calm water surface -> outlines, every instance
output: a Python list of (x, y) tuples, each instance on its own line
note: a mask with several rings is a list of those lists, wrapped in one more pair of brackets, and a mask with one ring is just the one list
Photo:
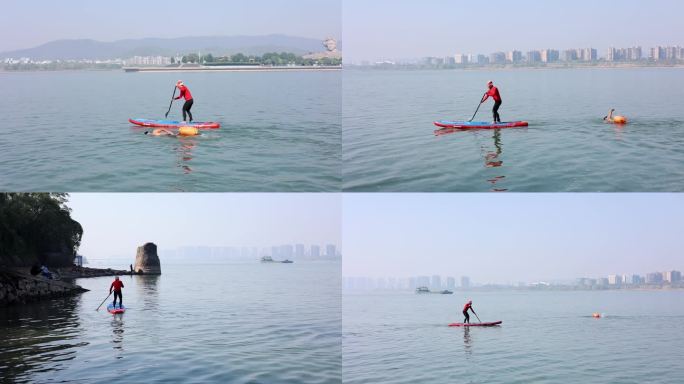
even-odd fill
[(106, 296), (112, 277), (80, 279), (76, 282), (91, 291), (75, 297), (0, 309), (0, 381), (17, 382), (112, 382), (118, 380), (129, 382), (211, 382), (262, 383), (341, 383), (341, 320), (340, 263), (255, 264), (237, 264), (190, 266), (162, 266), (162, 276), (124, 276), (124, 304), (128, 309), (123, 315), (111, 315), (104, 309), (94, 310)]
[[(346, 70), (343, 84), (343, 186), (347, 191), (400, 191), (423, 192), (446, 191), (684, 191), (684, 112), (681, 101), (684, 97), (684, 68), (640, 68), (636, 69), (600, 69), (465, 71), (410, 71)], [(471, 118), (490, 78), (499, 86), (504, 101), (500, 111), (502, 121), (527, 120), (531, 125), (527, 128), (455, 132), (435, 137), (433, 120), (467, 120)], [(603, 123), (602, 118), (611, 107), (630, 118), (630, 123), (622, 127)], [(491, 121), (491, 100), (480, 109), (476, 121)]]
[[(7, 191), (213, 191), (339, 191), (341, 186), (340, 156), (341, 72), (177, 73), (125, 73), (121, 71), (0, 73), (0, 79), (7, 94), (0, 105), (1, 126), (0, 157), (3, 167), (0, 177), (0, 189)], [(195, 121), (218, 121), (223, 126), (219, 130), (205, 131), (203, 136), (190, 138), (150, 137), (127, 122), (129, 117), (164, 118), (176, 82), (180, 77), (191, 88), (195, 101), (192, 111)], [(176, 101), (168, 118), (182, 120), (180, 101)]]
[[(392, 293), (344, 294), (343, 301), (343, 375), (345, 383), (647, 383), (681, 383), (684, 351), (684, 291), (482, 292), (457, 292), (452, 295), (417, 295), (413, 293)], [(450, 328), (446, 324), (462, 321), (461, 308), (469, 297), (473, 300), (475, 309), (482, 321), (503, 320), (501, 327)], [(603, 318), (595, 319), (590, 316), (594, 312), (603, 313)]]

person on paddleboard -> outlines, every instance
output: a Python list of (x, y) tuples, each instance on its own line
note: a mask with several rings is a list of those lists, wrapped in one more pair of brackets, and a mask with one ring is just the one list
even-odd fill
[(502, 100), (498, 88), (493, 85), (493, 81), (489, 80), (487, 84), (488, 90), (483, 96), (481, 103), (484, 103), (490, 96), (494, 101), (494, 106), (492, 110), (493, 116), (493, 124), (499, 123), (501, 122), (500, 117), (498, 111), (499, 108), (502, 103)]
[(122, 281), (121, 282), (118, 276), (115, 276), (115, 280), (112, 283), (110, 287), (110, 294), (114, 291), (114, 296), (113, 307), (116, 308), (117, 296), (119, 299), (119, 308), (122, 308), (122, 293), (121, 289), (125, 286), (124, 285)]
[[(184, 98), (185, 102), (182, 108), (183, 118), (183, 122), (192, 122), (193, 118), (190, 110), (194, 102), (191, 92), (183, 82), (182, 80), (177, 80), (176, 86), (180, 91), (180, 95), (174, 99), (177, 100)], [(189, 120), (186, 119), (186, 113), (189, 117)]]
[(473, 308), (472, 307), (472, 300), (469, 300), (465, 305), (463, 309), (464, 321), (464, 323), (468, 324), (470, 323), (469, 318), (468, 310), (472, 311), (475, 315), (475, 312)]

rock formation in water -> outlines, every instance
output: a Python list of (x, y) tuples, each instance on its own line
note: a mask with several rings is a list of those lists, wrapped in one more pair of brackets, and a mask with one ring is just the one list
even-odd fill
[(161, 274), (160, 262), (159, 257), (157, 254), (157, 246), (153, 243), (146, 243), (145, 245), (138, 247), (134, 267), (134, 271), (138, 273), (149, 274)]

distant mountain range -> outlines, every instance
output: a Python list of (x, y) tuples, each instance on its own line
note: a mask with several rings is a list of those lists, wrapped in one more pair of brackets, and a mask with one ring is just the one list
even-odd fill
[(268, 52), (288, 52), (298, 54), (304, 54), (326, 50), (322, 44), (323, 38), (316, 39), (274, 34), (261, 36), (202, 36), (194, 37), (129, 39), (110, 42), (104, 42), (87, 39), (65, 40), (57, 40), (29, 49), (0, 52), (0, 58), (16, 58), (27, 57), (37, 60), (97, 59), (102, 60), (120, 58), (128, 58), (134, 56), (154, 56), (158, 55), (169, 56), (199, 52), (217, 55), (227, 55), (241, 53), (248, 55), (261, 55)]

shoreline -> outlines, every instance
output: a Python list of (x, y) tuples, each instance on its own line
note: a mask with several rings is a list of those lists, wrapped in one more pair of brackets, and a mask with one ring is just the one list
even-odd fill
[(68, 268), (54, 268), (54, 272), (58, 273), (59, 279), (48, 279), (39, 274), (34, 276), (30, 274), (29, 269), (24, 267), (8, 268), (0, 272), (0, 308), (15, 305), (20, 305), (74, 295), (90, 291), (74, 283), (74, 279), (112, 276), (137, 275), (145, 275), (142, 273), (138, 273), (127, 270), (118, 270), (110, 268), (92, 268), (75, 266)]
[(373, 66), (349, 65), (345, 68), (349, 70), (382, 71), (471, 71), (478, 72), (528, 70), (561, 70), (584, 69), (601, 69), (605, 70), (616, 69), (630, 69), (651, 68), (655, 69), (674, 68), (684, 68), (684, 64), (655, 64), (651, 65), (643, 64), (630, 64), (608, 65), (604, 64), (590, 65), (553, 65), (525, 66), (508, 65), (492, 66), (452, 67), (435, 67), (416, 65), (389, 65), (385, 66), (381, 65)]
[(21, 269), (9, 269), (0, 272), (0, 308), (13, 305), (18, 305), (62, 297), (75, 295), (89, 291), (87, 289), (68, 281), (46, 279), (41, 274), (34, 276), (27, 272), (25, 267)]
[(230, 66), (222, 67), (200, 66), (198, 67), (122, 67), (121, 69), (127, 73), (144, 72), (276, 72), (299, 71), (341, 71), (343, 66)]

